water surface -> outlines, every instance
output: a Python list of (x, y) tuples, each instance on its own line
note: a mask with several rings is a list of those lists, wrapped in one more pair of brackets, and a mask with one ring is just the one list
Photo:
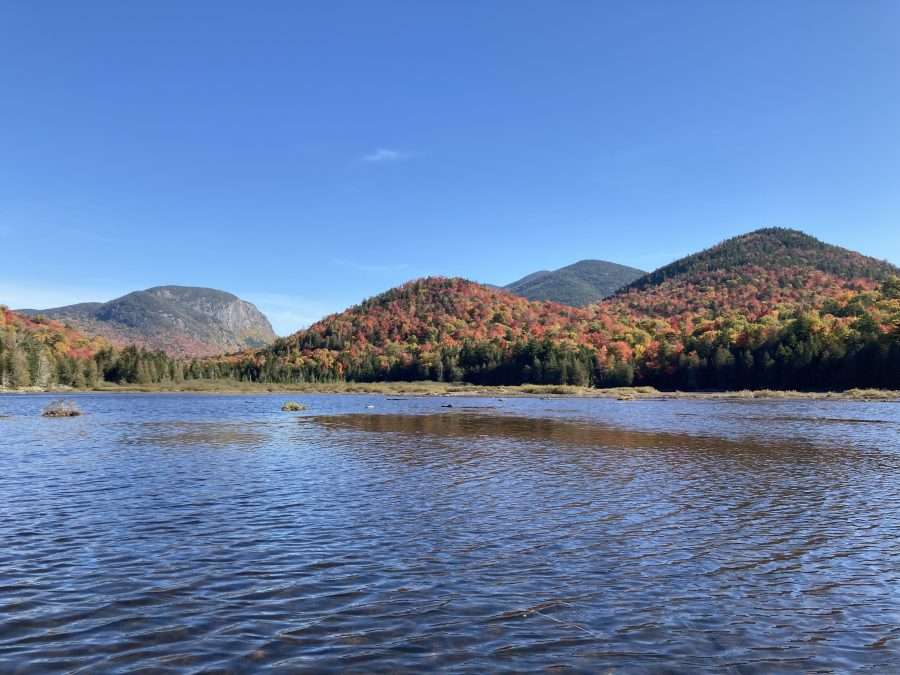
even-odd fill
[(38, 415), (50, 397), (0, 395), (0, 607), (0, 672), (288, 672), (507, 671), (730, 672), (896, 670), (900, 656), (900, 404), (821, 401), (648, 401), (421, 398), (393, 400), (377, 396), (304, 396), (305, 413), (282, 414), (280, 396), (88, 395), (76, 397), (86, 416), (45, 420)]

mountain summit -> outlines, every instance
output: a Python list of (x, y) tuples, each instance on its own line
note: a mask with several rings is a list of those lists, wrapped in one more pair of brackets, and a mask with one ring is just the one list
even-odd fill
[(504, 287), (507, 291), (531, 300), (550, 301), (577, 307), (585, 306), (606, 298), (645, 274), (642, 270), (602, 260), (583, 260), (553, 271), (541, 271), (530, 274)]
[(161, 286), (131, 293), (106, 303), (85, 303), (43, 310), (20, 310), (23, 314), (50, 318), (68, 323), (86, 334), (102, 336), (117, 345), (134, 344), (165, 351), (173, 356), (207, 356), (264, 346), (273, 342), (276, 336), (267, 318), (252, 304), (221, 290), (179, 286)]
[(758, 318), (773, 311), (788, 312), (818, 308), (843, 293), (873, 289), (881, 282), (900, 273), (892, 264), (826, 243), (797, 230), (780, 228), (765, 228), (729, 239), (705, 250), (678, 260), (638, 279), (603, 303), (612, 312), (627, 312), (634, 315), (672, 320), (689, 316), (712, 320), (729, 313), (737, 313), (752, 318)]
[[(894, 266), (823, 242), (795, 230), (764, 229), (731, 239), (646, 275), (607, 299), (583, 308), (527, 299), (460, 279), (430, 278), (413, 281), (324, 319), (268, 348), (204, 363), (197, 370), (209, 376), (268, 382), (305, 382), (327, 380), (461, 380), (482, 384), (592, 384), (606, 386), (645, 384), (667, 388), (793, 388), (883, 386), (900, 370), (900, 348), (893, 342), (900, 329), (895, 299), (900, 283), (890, 280), (899, 271)], [(525, 282), (540, 282), (545, 276), (535, 275)]]
[[(456, 278), (425, 277), (387, 291), (272, 344), (235, 352), (234, 343), (261, 344), (260, 331), (271, 330), (252, 305), (220, 291), (166, 287), (131, 294), (107, 304), (92, 303), (46, 311), (44, 319), (4, 312), (0, 333), (0, 385), (88, 384), (97, 381), (151, 383), (206, 378), (275, 383), (433, 379), (488, 384), (650, 385), (665, 389), (846, 389), (852, 387), (894, 388), (900, 377), (900, 283), (895, 266), (814, 239), (794, 230), (768, 229), (733, 238), (662, 268), (600, 302), (581, 308), (552, 302), (527, 300), (505, 291)], [(213, 353), (212, 341), (219, 340), (231, 354), (186, 362), (125, 349), (118, 354), (105, 349), (97, 334), (114, 336), (118, 342), (139, 336), (140, 343), (184, 354)], [(84, 337), (53, 317), (83, 328), (95, 337)]]
[(748, 268), (813, 270), (846, 280), (865, 279), (880, 281), (898, 273), (898, 268), (888, 262), (869, 257), (853, 251), (825, 243), (799, 230), (783, 228), (764, 228), (726, 240), (714, 246), (671, 263), (630, 283), (627, 288), (638, 289), (659, 285), (672, 278), (699, 280), (711, 273), (737, 271)]

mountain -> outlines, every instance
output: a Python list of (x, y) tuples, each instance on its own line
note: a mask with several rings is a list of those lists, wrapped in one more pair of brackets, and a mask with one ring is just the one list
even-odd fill
[(265, 349), (208, 361), (201, 366), (202, 375), (261, 381), (296, 382), (342, 379), (365, 381), (407, 379), (468, 380), (487, 384), (520, 377), (518, 372), (524, 369), (531, 381), (590, 381), (600, 333), (589, 330), (590, 313), (582, 309), (546, 302), (533, 302), (498, 289), (457, 278), (433, 277), (412, 281), (367, 300), (343, 312), (329, 316)]
[(504, 351), (529, 340), (550, 341), (572, 351), (586, 343), (588, 334), (581, 329), (588, 316), (583, 310), (554, 303), (532, 302), (504, 291), (457, 278), (431, 277), (410, 282), (381, 294), (343, 312), (329, 316), (303, 330), (251, 355), (237, 355), (230, 361), (239, 368), (249, 367), (248, 373), (233, 376), (284, 381), (304, 381), (325, 378), (345, 378), (361, 380), (392, 379), (460, 379), (471, 364), (483, 357), (482, 349)]
[(872, 279), (880, 281), (898, 273), (898, 268), (888, 262), (869, 257), (847, 249), (825, 243), (798, 230), (785, 228), (765, 228), (734, 237), (700, 252), (683, 258), (632, 281), (627, 287), (638, 289), (661, 284), (668, 279), (685, 277), (695, 280), (703, 280), (708, 274), (723, 271), (738, 271), (748, 268), (762, 268), (783, 270), (796, 269), (813, 269), (843, 279)]
[(553, 271), (541, 271), (530, 274), (506, 286), (505, 289), (514, 294), (533, 300), (551, 301), (578, 307), (586, 306), (607, 297), (646, 274), (643, 270), (600, 260), (583, 260)]
[(844, 292), (871, 290), (892, 276), (900, 275), (900, 269), (889, 263), (822, 242), (800, 231), (781, 228), (767, 228), (729, 239), (708, 249), (676, 261), (638, 279), (620, 290), (604, 304), (612, 312), (626, 311), (638, 315), (671, 319), (688, 317), (713, 319), (724, 314), (738, 312), (755, 319), (775, 310), (815, 309)]
[[(25, 369), (33, 382), (50, 372), (42, 359), (56, 367), (58, 383), (90, 382), (98, 376), (113, 382), (144, 383), (227, 378), (256, 382), (289, 383), (347, 380), (460, 380), (481, 384), (567, 384), (601, 386), (651, 385), (663, 389), (845, 389), (855, 387), (900, 388), (900, 270), (890, 264), (823, 243), (795, 230), (767, 229), (736, 237), (646, 275), (609, 298), (583, 308), (527, 299), (462, 279), (434, 277), (416, 280), (385, 292), (270, 345), (233, 353), (186, 361), (135, 349), (72, 352), (73, 337), (58, 336), (66, 327), (12, 314), (13, 330), (0, 331), (0, 376), (14, 382)], [(88, 305), (71, 311), (101, 317), (107, 305)], [(137, 312), (124, 302), (115, 315), (121, 323)]]
[(40, 316), (65, 322), (84, 333), (101, 336), (117, 346), (133, 344), (151, 349), (164, 351), (173, 356), (202, 357), (272, 344), (276, 337), (268, 320), (255, 306), (227, 292), (212, 289), (176, 286), (161, 286), (131, 293), (106, 303), (85, 303), (44, 310), (19, 310), (25, 316)]
[(279, 382), (334, 380), (460, 379), (481, 384), (590, 384), (600, 386), (641, 384), (670, 389), (692, 389), (897, 387), (900, 382), (900, 284), (895, 266), (817, 240), (798, 231), (770, 228), (736, 237), (642, 277), (609, 298), (583, 308), (526, 299), (460, 279), (429, 278), (411, 282), (323, 320), (263, 350), (208, 361), (195, 369), (199, 376)]

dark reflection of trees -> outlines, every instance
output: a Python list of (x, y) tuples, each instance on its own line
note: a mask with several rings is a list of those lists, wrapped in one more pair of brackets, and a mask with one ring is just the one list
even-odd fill
[(355, 414), (308, 418), (303, 423), (342, 459), (361, 463), (389, 489), (399, 481), (414, 481), (429, 504), (478, 502), (481, 507), (504, 511), (497, 501), (513, 500), (524, 514), (558, 512), (568, 519), (587, 514), (612, 538), (647, 537), (666, 522), (675, 527), (700, 527), (710, 541), (729, 542), (735, 537), (758, 536), (759, 532), (789, 533), (811, 518), (844, 522), (859, 506), (859, 495), (872, 490), (872, 476), (881, 475), (889, 463), (891, 474), (900, 472), (896, 457), (845, 445), (814, 445), (801, 439), (765, 438), (765, 424), (753, 438), (726, 438), (708, 435), (623, 429), (584, 421), (450, 411), (425, 415)]
[(448, 412), (435, 414), (413, 415), (378, 414), (358, 414), (327, 416), (312, 418), (313, 422), (327, 429), (340, 429), (379, 434), (401, 434), (418, 437), (512, 440), (564, 446), (603, 448), (681, 450), (716, 454), (723, 453), (733, 457), (750, 453), (764, 454), (770, 459), (775, 459), (780, 455), (788, 455), (793, 459), (819, 452), (816, 447), (798, 440), (787, 442), (781, 439), (769, 442), (760, 438), (738, 440), (709, 435), (627, 429), (580, 421), (547, 418)]
[[(788, 498), (798, 490), (818, 492), (825, 486), (851, 485), (869, 471), (900, 470), (895, 457), (853, 446), (852, 440), (834, 439), (843, 445), (816, 445), (804, 439), (767, 438), (763, 421), (754, 436), (741, 438), (673, 432), (625, 429), (584, 421), (459, 411), (449, 411), (435, 414), (352, 414), (307, 418), (306, 422), (325, 432), (334, 431), (364, 434), (359, 443), (350, 443), (357, 454), (376, 462), (395, 461), (411, 466), (479, 466), (482, 471), (507, 470), (609, 480), (613, 477), (639, 481), (655, 491), (654, 482), (680, 483), (694, 494), (721, 491), (746, 497)], [(340, 447), (348, 448), (346, 437), (332, 439)]]
[(473, 486), (467, 497), (515, 499), (523, 511), (558, 510), (569, 518), (582, 511), (598, 518), (622, 517), (622, 524), (602, 524), (610, 536), (630, 537), (645, 536), (670, 518), (679, 520), (677, 527), (702, 525), (709, 539), (724, 542), (765, 532), (788, 534), (810, 519), (824, 519), (828, 522), (851, 522), (862, 494), (880, 491), (872, 477), (900, 473), (897, 455), (854, 447), (850, 438), (844, 445), (814, 445), (802, 439), (766, 438), (764, 422), (754, 437), (741, 439), (683, 433), (630, 430), (582, 421), (450, 411), (425, 415), (357, 414), (326, 416), (304, 420), (336, 451), (375, 468), (387, 486), (400, 479), (418, 481), (423, 498), (458, 500), (461, 485)]

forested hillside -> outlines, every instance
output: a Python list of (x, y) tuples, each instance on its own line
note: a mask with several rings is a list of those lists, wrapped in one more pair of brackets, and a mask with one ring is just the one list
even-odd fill
[(732, 273), (736, 279), (744, 279), (744, 271), (758, 269), (778, 270), (801, 269), (817, 270), (823, 273), (848, 280), (864, 279), (883, 280), (898, 273), (898, 268), (888, 262), (879, 260), (839, 247), (827, 244), (800, 231), (786, 228), (765, 228), (732, 238), (708, 249), (678, 260), (636, 280), (623, 290), (640, 289), (659, 285), (669, 279), (678, 278), (701, 282), (711, 274), (724, 271)]
[(134, 346), (118, 349), (102, 338), (85, 336), (64, 323), (40, 317), (26, 317), (0, 305), (0, 389), (56, 386), (91, 387), (103, 381), (116, 382), (143, 383), (178, 380), (182, 378), (184, 364), (169, 357), (161, 351), (153, 352)]
[(825, 244), (801, 232), (777, 228), (769, 228), (731, 239), (704, 251), (679, 260), (637, 280), (603, 304), (616, 313), (688, 322), (700, 319), (712, 319), (729, 312), (740, 312), (752, 318), (758, 318), (774, 310), (815, 309), (846, 291), (872, 290), (881, 282), (900, 273), (893, 265), (841, 248)]
[(484, 384), (555, 383), (599, 385), (647, 384), (668, 388), (806, 388), (870, 386), (900, 387), (900, 364), (897, 357), (898, 330), (897, 269), (887, 263), (834, 247), (792, 230), (766, 229), (736, 238), (650, 274), (603, 302), (579, 310), (553, 303), (528, 302), (500, 291), (457, 279), (427, 279), (409, 283), (324, 320), (266, 350), (203, 363), (199, 368), (208, 376), (286, 382), (326, 379), (414, 379), (463, 380)]
[(760, 308), (754, 315), (738, 310), (729, 310), (713, 317), (704, 311), (695, 317), (688, 313), (668, 319), (648, 318), (636, 323), (646, 329), (636, 343), (634, 362), (637, 382), (651, 384), (664, 389), (844, 389), (856, 387), (900, 388), (900, 281), (894, 277), (871, 289), (820, 291), (821, 304), (814, 306), (786, 303)]
[(0, 351), (0, 375), (6, 385), (87, 384), (97, 380), (149, 383), (190, 379), (234, 379), (258, 382), (285, 383), (349, 380), (412, 380), (465, 381), (481, 384), (571, 384), (601, 386), (644, 384), (666, 389), (843, 389), (855, 387), (900, 388), (900, 282), (892, 265), (824, 244), (795, 231), (768, 229), (738, 237), (648, 275), (610, 298), (584, 308), (530, 300), (461, 279), (426, 278), (392, 289), (262, 349), (187, 361), (134, 347), (119, 350), (100, 341), (92, 341), (55, 322), (28, 319), (5, 310)]
[(268, 381), (293, 382), (323, 379), (351, 379), (356, 380), (409, 379), (462, 380), (486, 383), (521, 378), (515, 371), (526, 371), (528, 381), (591, 381), (596, 334), (588, 326), (589, 314), (583, 310), (552, 303), (531, 302), (508, 293), (461, 279), (429, 278), (411, 282), (366, 301), (342, 313), (333, 315), (294, 335), (277, 341), (270, 349), (207, 362), (206, 374)]
[[(483, 384), (553, 383), (607, 386), (645, 384), (667, 389), (731, 389), (738, 388), (809, 389), (865, 387), (896, 388), (900, 385), (900, 282), (891, 279), (871, 290), (837, 291), (818, 308), (773, 308), (752, 318), (739, 311), (724, 312), (714, 319), (687, 316), (671, 319), (619, 314), (602, 305), (583, 310), (533, 302), (525, 311), (504, 313), (492, 303), (479, 303), (490, 290), (459, 280), (431, 279), (412, 283), (359, 309), (327, 319), (308, 330), (280, 341), (270, 350), (193, 363), (192, 376), (276, 382), (335, 380), (462, 380)], [(445, 304), (448, 291), (454, 294), (450, 304), (458, 307), (462, 298), (476, 303), (466, 314), (486, 318), (471, 324), (456, 315), (433, 314), (431, 298)], [(422, 314), (400, 315), (414, 306), (426, 308)], [(415, 295), (419, 301), (396, 304), (397, 296), (409, 302)]]

